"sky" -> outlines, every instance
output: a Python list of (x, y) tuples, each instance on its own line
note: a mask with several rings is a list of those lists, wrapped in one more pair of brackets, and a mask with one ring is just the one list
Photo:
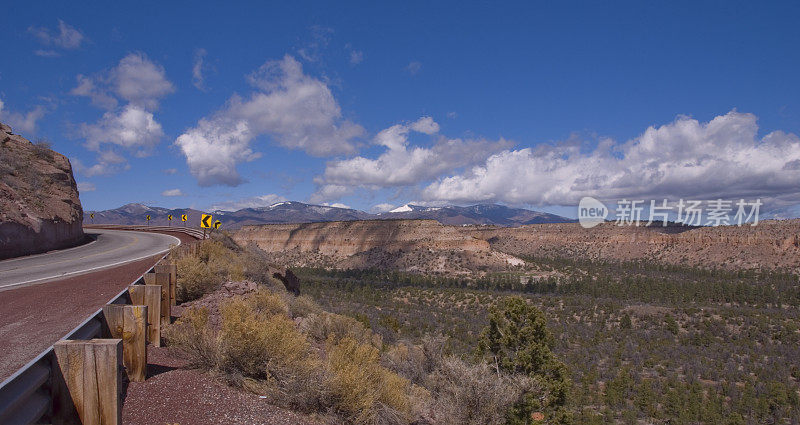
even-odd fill
[(800, 31), (798, 2), (301, 2), (134, 2), (11, 2), (4, 7), (4, 28), (0, 35), (0, 120), (32, 141), (45, 141), (72, 161), (84, 210), (104, 210), (135, 202), (172, 208), (223, 209), (263, 206), (286, 200), (350, 207), (378, 213), (410, 202), (423, 205), (497, 203), (571, 215), (582, 196), (609, 201), (620, 199), (763, 199), (764, 208), (778, 215), (800, 215)]

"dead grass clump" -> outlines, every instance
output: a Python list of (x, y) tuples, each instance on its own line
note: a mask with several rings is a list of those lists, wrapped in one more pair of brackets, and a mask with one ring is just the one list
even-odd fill
[(329, 384), (336, 411), (353, 424), (401, 424), (410, 422), (411, 403), (409, 397), (410, 383), (379, 364), (379, 352), (374, 346), (360, 343), (352, 337), (345, 337), (336, 342), (330, 340), (326, 367), (329, 374)]
[(434, 336), (426, 335), (423, 339), (421, 345), (416, 345), (404, 342), (401, 342), (388, 348), (382, 357), (382, 364), (409, 380), (416, 385), (425, 385), (429, 375), (438, 369), (444, 360), (447, 353), (446, 340), (443, 336)]
[(168, 345), (176, 347), (180, 349), (190, 366), (208, 370), (216, 369), (220, 361), (220, 352), (219, 341), (215, 332), (210, 328), (208, 310), (204, 308), (190, 308), (173, 324), (167, 327), (164, 332), (164, 338)]
[(191, 256), (180, 257), (176, 262), (178, 271), (178, 279), (176, 287), (176, 297), (179, 302), (184, 302), (193, 300), (201, 297), (205, 294), (215, 290), (221, 285), (222, 276), (208, 264), (197, 257)]
[(301, 325), (302, 330), (313, 339), (318, 342), (323, 342), (330, 341), (337, 342), (342, 339), (347, 338), (351, 338), (363, 344), (368, 344), (378, 348), (382, 346), (382, 340), (380, 336), (372, 332), (368, 329), (360, 322), (350, 317), (326, 312), (309, 316), (307, 320), (303, 321)]
[[(220, 366), (223, 371), (232, 375), (239, 374), (252, 378), (280, 382), (307, 368), (312, 358), (310, 345), (304, 335), (297, 330), (293, 322), (284, 314), (267, 314), (268, 310), (257, 311), (253, 306), (259, 304), (253, 297), (246, 299), (234, 299), (221, 306), (222, 326), (220, 333), (220, 341), (222, 349), (222, 362)], [(261, 296), (262, 300), (268, 298)]]
[(314, 301), (313, 298), (307, 295), (302, 295), (297, 297), (291, 296), (287, 297), (288, 299), (290, 315), (292, 318), (305, 317), (319, 314), (323, 311), (321, 306)]
[(275, 315), (288, 316), (289, 314), (289, 307), (284, 297), (272, 291), (262, 288), (260, 288), (247, 296), (245, 300), (255, 313), (259, 316), (264, 318), (268, 318)]
[(510, 409), (527, 393), (542, 393), (533, 380), (523, 375), (510, 375), (498, 372), (485, 363), (469, 364), (455, 357), (448, 357), (443, 361), (438, 369), (429, 377), (427, 387), (431, 394), (431, 414), (436, 424), (486, 424), (505, 423)]

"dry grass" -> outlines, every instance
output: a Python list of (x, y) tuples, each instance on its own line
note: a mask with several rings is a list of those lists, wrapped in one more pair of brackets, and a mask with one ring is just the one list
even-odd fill
[(379, 352), (374, 346), (360, 343), (351, 337), (345, 337), (336, 342), (330, 341), (328, 349), (327, 368), (329, 375), (329, 384), (337, 411), (354, 424), (363, 425), (369, 424), (408, 423), (410, 419), (410, 383), (393, 372), (381, 366), (379, 362)]

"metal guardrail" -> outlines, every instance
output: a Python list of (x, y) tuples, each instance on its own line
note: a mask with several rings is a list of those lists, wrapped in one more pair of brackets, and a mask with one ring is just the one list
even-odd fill
[(84, 228), (93, 229), (131, 230), (142, 231), (159, 231), (180, 232), (199, 239), (204, 239), (208, 237), (208, 234), (202, 229), (191, 227), (169, 226), (158, 226), (136, 225), (124, 225), (102, 224), (90, 224), (88, 225), (84, 225)]
[[(52, 413), (53, 402), (51, 392), (54, 366), (56, 361), (52, 345), (0, 384), (0, 424), (5, 425), (27, 424), (47, 422)], [(102, 337), (102, 307), (68, 333), (60, 340), (87, 340)], [(94, 225), (87, 228), (102, 228), (127, 230), (174, 231), (182, 232), (199, 239), (203, 238), (203, 232), (197, 229), (160, 226), (140, 226)], [(144, 284), (144, 275), (154, 271), (155, 264), (106, 304), (129, 304), (131, 300), (128, 291), (130, 285)], [(156, 263), (165, 259), (170, 253), (166, 252)]]

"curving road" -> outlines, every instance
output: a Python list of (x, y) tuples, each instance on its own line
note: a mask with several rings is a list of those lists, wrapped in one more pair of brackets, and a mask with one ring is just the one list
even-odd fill
[(94, 241), (78, 247), (35, 255), (0, 261), (0, 291), (49, 282), (113, 267), (147, 258), (167, 251), (171, 245), (180, 245), (180, 240), (173, 236), (158, 233), (95, 229), (84, 230)]

